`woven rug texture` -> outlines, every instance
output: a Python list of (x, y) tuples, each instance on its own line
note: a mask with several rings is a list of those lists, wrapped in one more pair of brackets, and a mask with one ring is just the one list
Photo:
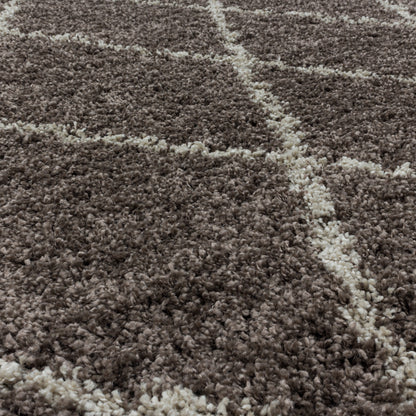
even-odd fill
[(416, 416), (416, 0), (0, 0), (0, 416)]

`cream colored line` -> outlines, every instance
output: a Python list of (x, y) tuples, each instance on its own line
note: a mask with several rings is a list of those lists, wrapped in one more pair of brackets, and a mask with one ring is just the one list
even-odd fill
[[(224, 45), (231, 54), (234, 67), (241, 81), (245, 86), (252, 100), (263, 108), (268, 115), (267, 121), (277, 140), (281, 141), (282, 152), (279, 160), (285, 164), (293, 189), (301, 191), (310, 212), (307, 218), (311, 232), (309, 243), (317, 249), (317, 254), (328, 271), (342, 280), (344, 287), (348, 288), (352, 295), (349, 305), (345, 307), (339, 306), (340, 313), (349, 322), (353, 322), (360, 335), (360, 342), (374, 337), (378, 346), (386, 349), (390, 356), (386, 364), (388, 374), (400, 380), (405, 384), (416, 384), (415, 352), (406, 351), (404, 339), (400, 339), (398, 347), (390, 330), (383, 326), (377, 327), (375, 323), (379, 312), (374, 305), (384, 299), (377, 291), (375, 280), (367, 270), (364, 276), (360, 271), (359, 266), (362, 260), (354, 248), (356, 241), (354, 237), (342, 231), (342, 223), (338, 221), (323, 222), (323, 217), (334, 216), (335, 209), (330, 193), (317, 173), (324, 167), (322, 161), (311, 156), (305, 157), (306, 145), (300, 145), (304, 135), (299, 129), (299, 120), (286, 114), (276, 98), (266, 89), (268, 85), (258, 86), (254, 81), (253, 71), (256, 65), (256, 59), (237, 42), (239, 33), (230, 31), (227, 27), (222, 4), (217, 0), (209, 0), (211, 14), (224, 40)], [(406, 388), (405, 399), (416, 398), (416, 391)], [(393, 310), (382, 311), (388, 316), (392, 314)], [(269, 159), (274, 157), (267, 155)]]
[(406, 6), (399, 2), (391, 3), (390, 1), (384, 0), (374, 0), (378, 3), (386, 10), (395, 12), (396, 13), (404, 19), (404, 24), (409, 24), (414, 28), (416, 28), (416, 16), (411, 14)]
[(345, 23), (351, 25), (367, 25), (385, 27), (396, 28), (406, 26), (413, 28), (413, 25), (406, 22), (399, 21), (395, 21), (389, 22), (367, 16), (363, 16), (357, 19), (354, 19), (347, 15), (339, 15), (333, 16), (316, 12), (294, 11), (290, 11), (282, 13), (288, 16), (305, 17), (310, 17), (318, 20), (324, 23), (328, 24)]
[[(84, 143), (101, 141), (115, 145), (131, 144), (154, 151), (168, 151), (181, 154), (199, 153), (207, 157), (222, 158), (235, 155), (248, 158), (263, 157), (270, 162), (285, 163), (289, 170), (289, 174), (293, 188), (305, 192), (306, 196), (306, 201), (312, 213), (309, 221), (313, 229), (314, 236), (310, 239), (311, 244), (317, 248), (320, 258), (329, 271), (344, 279), (344, 284), (350, 289), (354, 296), (352, 300), (352, 310), (341, 309), (343, 316), (349, 321), (353, 320), (359, 323), (358, 327), (361, 331), (363, 341), (373, 335), (377, 336), (379, 342), (392, 352), (392, 362), (397, 363), (394, 359), (397, 352), (403, 353), (405, 347), (402, 343), (396, 352), (392, 344), (391, 335), (388, 330), (382, 327), (374, 331), (376, 315), (369, 302), (377, 302), (381, 300), (375, 288), (375, 281), (370, 278), (363, 278), (357, 268), (361, 260), (353, 248), (355, 241), (354, 237), (342, 232), (340, 223), (336, 221), (330, 222), (326, 225), (320, 223), (319, 217), (333, 212), (333, 206), (329, 198), (328, 192), (313, 173), (314, 168), (321, 166), (324, 162), (311, 158), (302, 157), (303, 148), (296, 141), (296, 134), (292, 138), (290, 125), (285, 129), (278, 129), (286, 138), (283, 144), (287, 151), (282, 152), (266, 152), (262, 150), (255, 152), (245, 149), (230, 149), (226, 151), (217, 151), (211, 152), (200, 142), (195, 142), (184, 145), (170, 145), (151, 136), (135, 137), (127, 137), (123, 135), (94, 136), (89, 138), (82, 129), (54, 123), (36, 125), (32, 123), (25, 123), (21, 122), (9, 123), (0, 122), (0, 130), (7, 131), (15, 130), (22, 134), (29, 133), (52, 134), (62, 141), (69, 143)], [(56, 387), (53, 380), (50, 384), (46, 383), (42, 391), (48, 392), (50, 388), (65, 396), (66, 384), (59, 383)], [(412, 359), (411, 353), (406, 353), (400, 362), (398, 370), (388, 370), (391, 375), (404, 374), (407, 370), (403, 360)], [(83, 396), (79, 394), (74, 398), (81, 403), (89, 402), (90, 396)], [(356, 287), (357, 282), (364, 282), (368, 285), (369, 291), (360, 290)], [(266, 415), (270, 407), (276, 410), (276, 402), (265, 406), (262, 414)], [(55, 400), (53, 395), (45, 394), (51, 404)], [(276, 120), (272, 116), (269, 120), (272, 130)], [(96, 404), (90, 403), (87, 408), (95, 409)], [(148, 406), (156, 399), (146, 400)], [(393, 316), (395, 311), (385, 311)], [(100, 398), (102, 393), (96, 392)], [(222, 408), (225, 412), (225, 403)], [(187, 395), (192, 395), (188, 390)], [(252, 414), (248, 410), (247, 415)], [(2, 376), (0, 370), (0, 381)]]
[[(103, 49), (111, 49), (116, 51), (120, 51), (124, 50), (137, 52), (144, 56), (170, 56), (176, 59), (185, 59), (187, 58), (199, 61), (210, 61), (216, 63), (223, 63), (230, 62), (229, 57), (215, 54), (209, 55), (197, 53), (191, 53), (187, 51), (172, 51), (167, 48), (157, 50), (153, 52), (146, 48), (139, 45), (122, 45), (109, 42), (79, 33), (68, 33), (60, 35), (47, 35), (39, 31), (25, 33), (16, 28), (10, 28), (6, 22), (17, 12), (18, 8), (18, 0), (12, 0), (4, 6), (4, 10), (0, 15), (0, 32), (23, 38), (39, 38), (48, 39), (54, 42), (73, 42), (86, 45), (94, 45)], [(259, 65), (270, 67), (276, 67), (282, 70), (291, 70), (302, 73), (311, 74), (316, 74), (322, 76), (338, 76), (356, 79), (390, 79), (396, 82), (412, 85), (416, 85), (416, 76), (411, 78), (398, 75), (380, 75), (376, 73), (362, 69), (358, 69), (351, 71), (345, 71), (340, 69), (327, 67), (322, 65), (305, 67), (289, 65), (279, 59), (271, 61), (264, 61), (257, 59)], [(222, 10), (239, 9), (236, 7), (228, 8)], [(260, 14), (261, 10), (257, 10), (254, 14)], [(287, 12), (287, 14), (293, 14), (301, 12)], [(158, 1), (152, 1), (151, 4), (158, 4)]]
[[(175, 1), (168, 1), (170, 2), (155, 0), (129, 0), (139, 5), (149, 6), (172, 7), (172, 8), (187, 9), (202, 11), (207, 11), (210, 9), (206, 6), (194, 4), (187, 4)], [(253, 10), (245, 9), (235, 6), (231, 6), (224, 9), (228, 12), (233, 12), (241, 14), (258, 15), (263, 15), (268, 16), (273, 12), (268, 9), (255, 9)], [(112, 0), (117, 2), (119, 0)]]
[(8, 20), (12, 18), (19, 8), (18, 4), (18, 0), (12, 0), (7, 3), (3, 5), (3, 9), (1, 13), (0, 14), (0, 33), (6, 33), (9, 29), (9, 25)]
[(383, 170), (382, 165), (371, 162), (359, 161), (358, 160), (346, 157), (342, 157), (337, 163), (329, 166), (338, 166), (344, 169), (351, 170), (355, 170), (357, 169), (367, 171), (369, 174), (384, 178), (416, 178), (416, 172), (410, 168), (410, 164), (411, 163), (407, 162), (397, 167), (394, 171), (390, 170)]
[(248, 15), (269, 16), (273, 14), (273, 11), (270, 9), (264, 8), (266, 9), (255, 9), (251, 10), (247, 9), (241, 9), (240, 7), (234, 6), (228, 6), (230, 7), (225, 7), (224, 10), (226, 12), (231, 12), (239, 14)]
[(80, 33), (68, 33), (57, 35), (46, 35), (40, 31), (36, 31), (25, 33), (16, 28), (6, 28), (3, 32), (7, 34), (25, 39), (25, 38), (36, 39), (47, 39), (53, 42), (70, 42), (91, 46), (95, 46), (101, 49), (110, 49), (116, 51), (132, 51), (140, 54), (145, 57), (165, 56), (169, 56), (176, 59), (190, 59), (198, 61), (210, 61), (216, 63), (224, 63), (228, 61), (228, 57), (220, 55), (206, 55), (198, 53), (191, 53), (187, 51), (173, 51), (167, 48), (152, 51), (139, 45), (123, 45), (110, 42), (106, 42), (100, 39)]
[[(74, 403), (77, 411), (85, 412), (85, 416), (149, 416), (153, 415), (198, 416), (226, 416), (226, 406), (229, 399), (225, 399), (216, 406), (208, 402), (205, 396), (196, 396), (188, 389), (181, 386), (176, 386), (172, 389), (163, 391), (160, 397), (156, 395), (152, 396), (144, 392), (140, 398), (141, 403), (136, 410), (128, 411), (122, 406), (123, 402), (118, 389), (106, 394), (91, 380), (80, 381), (76, 375), (82, 367), (77, 367), (71, 371), (63, 365), (60, 370), (62, 377), (55, 376), (48, 366), (41, 371), (36, 369), (27, 371), (21, 364), (0, 359), (0, 390), (4, 392), (19, 388), (34, 388), (44, 397), (51, 406), (57, 406), (64, 400), (68, 400)], [(160, 383), (160, 379), (154, 378), (154, 386)], [(146, 384), (141, 384), (142, 391), (146, 392)]]
[[(136, 4), (140, 6), (158, 6), (166, 8), (169, 7), (173, 8), (188, 9), (202, 11), (206, 11), (208, 7), (195, 4), (185, 4), (180, 2), (174, 1), (165, 2), (167, 1), (150, 0), (130, 0), (131, 2)], [(113, 1), (117, 2), (120, 0), (114, 0)]]
[[(109, 49), (117, 51), (133, 51), (147, 57), (158, 56), (169, 56), (176, 59), (190, 59), (198, 61), (206, 61), (223, 64), (232, 62), (229, 56), (209, 54), (191, 53), (187, 51), (172, 51), (166, 48), (153, 51), (139, 45), (122, 45), (109, 42), (79, 33), (68, 33), (60, 35), (47, 35), (39, 31), (25, 33), (16, 28), (6, 28), (2, 32), (15, 36), (23, 38), (42, 39), (47, 39), (54, 42), (73, 42), (86, 45), (92, 45), (104, 49)], [(344, 71), (339, 69), (326, 67), (322, 65), (305, 67), (299, 66), (291, 66), (280, 60), (268, 61), (263, 61), (253, 57), (259, 66), (276, 67), (281, 70), (292, 70), (298, 72), (309, 74), (316, 74), (322, 76), (338, 76), (357, 79), (391, 79), (397, 82), (403, 83), (411, 85), (416, 85), (416, 77), (410, 78), (393, 75), (381, 75), (368, 71), (360, 69), (353, 71)]]
[[(164, 139), (159, 139), (155, 136), (144, 135), (138, 136), (127, 136), (123, 134), (99, 136), (101, 135), (89, 136), (86, 134), (84, 129), (77, 128), (76, 125), (68, 125), (56, 123), (35, 124), (18, 121), (9, 123), (5, 122), (0, 122), (0, 131), (11, 131), (16, 130), (21, 134), (30, 133), (34, 133), (47, 135), (52, 134), (63, 142), (70, 143), (78, 143), (101, 142), (120, 146), (129, 144), (156, 152), (168, 152), (178, 154), (201, 154), (202, 156), (214, 158), (226, 158), (236, 156), (249, 159), (263, 157), (269, 160), (277, 161), (279, 163), (284, 163), (284, 158), (288, 155), (273, 151), (268, 152), (262, 149), (252, 150), (244, 148), (230, 148), (224, 151), (211, 151), (200, 141), (189, 142), (181, 145), (169, 144)], [(410, 163), (405, 163), (393, 172), (383, 171), (381, 166), (370, 162), (364, 162), (344, 157), (340, 161), (335, 164), (328, 166), (339, 166), (346, 169), (357, 169), (366, 170), (370, 173), (385, 177), (389, 176), (396, 177), (405, 177), (410, 176), (414, 173), (409, 167)]]
[(226, 158), (236, 156), (247, 159), (251, 159), (273, 154), (273, 152), (268, 153), (264, 150), (260, 149), (252, 151), (244, 148), (230, 148), (224, 151), (215, 150), (211, 151), (202, 142), (198, 141), (191, 142), (179, 145), (171, 144), (154, 136), (143, 135), (139, 137), (135, 136), (127, 136), (123, 134), (117, 135), (108, 135), (102, 136), (98, 135), (92, 136), (88, 136), (83, 129), (79, 129), (75, 126), (66, 125), (54, 123), (42, 124), (25, 123), (20, 121), (9, 123), (0, 121), (0, 131), (11, 131), (15, 130), (22, 134), (29, 133), (34, 133), (47, 135), (51, 134), (58, 138), (62, 141), (68, 143), (78, 143), (101, 142), (116, 145), (124, 145), (129, 144), (156, 152), (166, 152), (177, 154), (199, 154), (206, 157), (215, 158)]
[[(374, 312), (366, 298), (370, 298), (374, 303), (379, 299), (372, 280), (363, 278), (357, 270), (357, 262), (360, 258), (352, 248), (355, 242), (353, 237), (340, 233), (340, 222), (332, 222), (323, 227), (319, 220), (323, 216), (333, 214), (334, 209), (328, 192), (321, 182), (319, 177), (314, 176), (313, 171), (321, 165), (316, 159), (303, 156), (305, 148), (299, 144), (303, 135), (295, 129), (299, 122), (295, 118), (285, 115), (281, 106), (273, 96), (264, 89), (265, 83), (257, 84), (253, 81), (252, 69), (259, 62), (249, 55), (242, 46), (234, 43), (238, 34), (228, 31), (225, 24), (225, 18), (219, 2), (211, 0), (211, 11), (216, 20), (218, 25), (227, 41), (227, 46), (232, 54), (232, 62), (242, 80), (245, 84), (252, 98), (269, 112), (268, 124), (278, 137), (285, 137), (283, 145), (286, 149), (282, 154), (270, 153), (266, 155), (266, 159), (283, 161), (289, 167), (289, 175), (294, 189), (305, 191), (306, 201), (311, 210), (310, 223), (313, 227), (316, 235), (310, 242), (321, 251), (319, 256), (329, 270), (338, 276), (342, 276), (346, 284), (351, 290), (355, 296), (351, 305), (351, 310), (345, 310), (344, 315), (347, 319), (354, 320), (358, 323), (365, 339), (374, 334), (381, 343), (392, 352), (392, 361), (396, 360), (399, 367), (395, 370), (390, 369), (388, 373), (402, 380), (407, 371), (406, 360), (411, 360), (415, 357), (412, 352), (405, 352), (403, 344), (397, 349), (393, 345), (391, 333), (384, 327), (376, 329), (374, 325)], [(357, 290), (357, 282), (367, 280), (369, 291)], [(112, 143), (120, 139), (115, 136), (110, 136), (106, 139)], [(406, 382), (414, 381), (414, 375), (411, 371)], [(67, 40), (62, 37), (55, 37), (54, 40)], [(411, 391), (408, 397), (413, 397)], [(342, 255), (344, 250), (348, 253)], [(183, 151), (188, 153), (188, 148)]]
[(322, 76), (338, 76), (355, 79), (376, 79), (381, 80), (386, 79), (390, 79), (394, 81), (410, 85), (416, 85), (416, 76), (411, 78), (406, 77), (399, 75), (392, 75), (388, 74), (382, 75), (362, 69), (358, 69), (346, 71), (340, 69), (327, 67), (322, 65), (305, 67), (301, 66), (295, 66), (289, 65), (280, 60), (266, 61), (260, 61), (259, 59), (258, 64), (267, 67), (276, 67), (281, 70), (290, 70), (307, 74), (316, 74)]
[[(109, 49), (120, 51), (124, 50), (137, 52), (145, 56), (153, 56), (152, 52), (146, 48), (136, 45), (121, 45), (110, 42), (105, 42), (99, 39), (95, 39), (89, 36), (87, 36), (81, 33), (69, 33), (58, 35), (46, 35), (40, 31), (36, 31), (25, 33), (16, 28), (11, 28), (7, 30), (8, 34), (22, 38), (41, 39), (46, 39), (55, 42), (73, 42), (90, 46), (90, 45), (94, 45), (100, 48)], [(168, 54), (174, 56), (175, 54), (169, 51)], [(161, 50), (158, 54), (162, 54)], [(179, 55), (174, 57), (180, 57)]]
[[(318, 12), (300, 11), (289, 11), (283, 12), (275, 11), (269, 8), (257, 9), (246, 9), (236, 6), (229, 6), (223, 8), (224, 13), (231, 12), (244, 15), (257, 15), (261, 16), (282, 15), (304, 17), (313, 17), (325, 23), (330, 24), (341, 22), (352, 25), (370, 25), (386, 27), (399, 27), (407, 24), (404, 22), (397, 21), (393, 22), (388, 22), (367, 16), (363, 16), (358, 19), (354, 19), (347, 15), (340, 15), (332, 16)], [(182, 9), (188, 9), (200, 11), (206, 11), (210, 9), (208, 7), (196, 4), (190, 4), (177, 1), (147, 0), (129, 0), (139, 5), (167, 7)], [(408, 26), (413, 27), (410, 23)], [(112, 0), (116, 2), (120, 0)]]
[[(10, 123), (4, 122), (0, 122), (0, 130), (7, 131), (15, 130), (22, 134), (29, 133), (52, 134), (64, 142), (71, 143), (77, 143), (100, 142), (118, 145), (132, 144), (140, 148), (148, 149), (157, 152), (161, 152), (166, 151), (177, 154), (200, 154), (203, 156), (214, 158), (224, 158), (236, 156), (249, 159), (263, 157), (269, 160), (274, 160), (280, 163), (284, 163), (285, 154), (274, 151), (266, 151), (262, 149), (252, 150), (244, 148), (230, 148), (224, 151), (211, 151), (200, 141), (189, 142), (185, 144), (179, 145), (169, 144), (164, 140), (159, 139), (155, 136), (140, 135), (140, 137), (134, 136), (119, 135), (91, 136), (86, 135), (84, 130), (70, 125), (59, 124), (55, 123), (42, 124), (26, 123), (19, 121)], [(394, 171), (384, 170), (380, 164), (362, 161), (346, 157), (342, 157), (338, 162), (328, 166), (340, 167), (344, 169), (353, 170), (357, 169), (366, 171), (372, 175), (395, 178), (416, 177), (415, 171), (409, 167), (411, 163), (407, 162), (396, 168)], [(325, 164), (324, 160), (321, 164)]]

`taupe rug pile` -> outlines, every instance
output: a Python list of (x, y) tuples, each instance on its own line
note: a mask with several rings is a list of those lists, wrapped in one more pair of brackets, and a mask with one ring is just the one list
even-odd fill
[(175, 1), (103, 0), (0, 0), (0, 415), (51, 416), (192, 416), (391, 416), (416, 416), (416, 0), (179, 0)]

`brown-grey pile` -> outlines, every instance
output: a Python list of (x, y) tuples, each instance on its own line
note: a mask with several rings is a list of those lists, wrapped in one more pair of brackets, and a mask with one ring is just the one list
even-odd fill
[(0, 415), (167, 416), (183, 415), (278, 416), (416, 416), (416, 0), (0, 0)]

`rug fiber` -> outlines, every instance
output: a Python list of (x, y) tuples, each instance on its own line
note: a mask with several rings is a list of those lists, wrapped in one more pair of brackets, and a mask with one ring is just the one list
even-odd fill
[(412, 0), (165, 0), (0, 0), (0, 415), (39, 416), (227, 416), (416, 416), (416, 2)]

